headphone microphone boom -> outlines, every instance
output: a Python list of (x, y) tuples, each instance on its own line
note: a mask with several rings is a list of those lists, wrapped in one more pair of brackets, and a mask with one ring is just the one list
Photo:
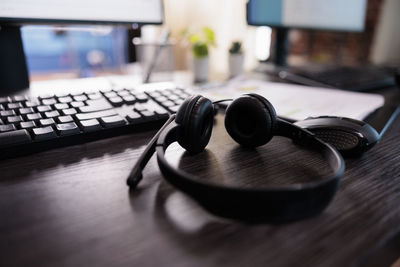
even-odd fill
[(274, 107), (268, 100), (258, 94), (247, 94), (236, 99), (228, 106), (225, 116), (225, 127), (230, 136), (240, 145), (254, 148), (265, 144), (275, 136), (281, 136), (289, 138), (299, 144), (318, 152), (324, 157), (331, 169), (332, 173), (329, 177), (316, 181), (303, 183), (256, 188), (244, 188), (236, 186), (222, 185), (199, 179), (193, 175), (178, 169), (169, 164), (165, 157), (165, 152), (169, 145), (176, 142), (191, 154), (199, 153), (205, 149), (211, 137), (214, 117), (214, 106), (210, 100), (200, 95), (194, 95), (184, 101), (176, 114), (171, 116), (163, 126), (151, 140), (129, 175), (127, 182), (131, 189), (135, 188), (142, 178), (142, 171), (154, 152), (156, 152), (158, 164), (163, 175), (168, 182), (191, 197), (207, 210), (219, 216), (251, 222), (286, 223), (313, 216), (323, 211), (330, 202), (339, 186), (345, 167), (343, 158), (335, 148), (316, 137), (310, 132), (277, 117)]
[(155, 135), (150, 141), (134, 166), (131, 171), (127, 179), (127, 184), (131, 189), (135, 189), (143, 177), (142, 172), (142, 171), (147, 164), (151, 157), (155, 152), (155, 150), (156, 142), (161, 132), (175, 119), (175, 115), (173, 113), (166, 122)]

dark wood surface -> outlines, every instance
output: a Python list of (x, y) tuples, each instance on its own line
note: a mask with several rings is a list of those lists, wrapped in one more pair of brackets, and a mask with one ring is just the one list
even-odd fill
[[(361, 158), (346, 159), (346, 170), (340, 189), (327, 209), (317, 217), (285, 225), (248, 224), (216, 217), (204, 210), (192, 200), (169, 185), (162, 177), (154, 156), (144, 171), (144, 179), (136, 191), (130, 192), (125, 184), (125, 180), (133, 164), (143, 150), (155, 131), (127, 135), (86, 144), (63, 148), (0, 162), (0, 266), (351, 266), (369, 262), (368, 258), (376, 249), (385, 245), (400, 229), (400, 118), (397, 118), (380, 143)], [(326, 173), (326, 166), (317, 155), (300, 149), (287, 139), (275, 138), (267, 145), (254, 150), (243, 150), (225, 132), (221, 114), (215, 125), (211, 141), (205, 152), (195, 156), (189, 156), (176, 144), (167, 153), (170, 161), (177, 166), (198, 175), (200, 179), (210, 179), (217, 183), (237, 184), (244, 186), (267, 186), (271, 184), (291, 183), (317, 179)], [(379, 262), (385, 267), (384, 261), (394, 262), (392, 257)]]

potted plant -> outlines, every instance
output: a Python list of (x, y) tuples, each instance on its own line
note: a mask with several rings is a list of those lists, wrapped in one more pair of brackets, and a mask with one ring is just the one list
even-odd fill
[(233, 41), (229, 50), (229, 77), (231, 78), (239, 75), (242, 74), (243, 70), (244, 57), (242, 49), (242, 43), (239, 41)]
[(203, 27), (200, 32), (196, 33), (191, 33), (187, 30), (182, 31), (183, 35), (188, 37), (188, 40), (191, 46), (191, 50), (193, 55), (193, 63), (192, 67), (194, 76), (194, 82), (196, 83), (207, 82), (209, 78), (209, 46), (216, 46), (215, 39), (215, 35), (213, 30), (208, 27)]

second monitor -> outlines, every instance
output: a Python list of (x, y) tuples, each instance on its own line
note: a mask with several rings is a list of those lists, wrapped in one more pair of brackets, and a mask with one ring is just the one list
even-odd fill
[(367, 0), (356, 0), (352, 1), (340, 0), (333, 1), (325, 0), (249, 0), (247, 4), (247, 21), (249, 25), (262, 26), (270, 26), (276, 28), (275, 49), (273, 56), (273, 63), (280, 76), (293, 82), (314, 86), (338, 88), (359, 91), (379, 88), (394, 85), (394, 77), (391, 73), (384, 69), (373, 66), (352, 66), (324, 65), (318, 64), (317, 66), (309, 64), (295, 68), (293, 66), (287, 67), (287, 59), (289, 48), (288, 34), (290, 29), (304, 29), (321, 31), (322, 30), (334, 32), (363, 32), (365, 27), (367, 4)]

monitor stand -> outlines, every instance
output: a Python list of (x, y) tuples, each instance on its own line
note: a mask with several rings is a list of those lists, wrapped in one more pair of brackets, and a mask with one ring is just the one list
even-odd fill
[(273, 45), (271, 57), (266, 61), (260, 62), (259, 66), (254, 70), (257, 72), (266, 73), (274, 76), (278, 76), (281, 71), (285, 71), (288, 67), (287, 58), (289, 53), (289, 49), (290, 45), (288, 37), (290, 28), (287, 28), (280, 27), (275, 29), (275, 39), (272, 45)]
[(26, 61), (25, 55), (22, 42), (21, 34), (19, 26), (1, 25), (0, 30), (0, 94), (15, 92), (24, 89), (29, 88), (29, 78)]
[(283, 68), (287, 67), (287, 58), (289, 50), (289, 39), (288, 41), (289, 29), (287, 28), (276, 28), (276, 38), (273, 57), (273, 62), (276, 67), (280, 67)]

